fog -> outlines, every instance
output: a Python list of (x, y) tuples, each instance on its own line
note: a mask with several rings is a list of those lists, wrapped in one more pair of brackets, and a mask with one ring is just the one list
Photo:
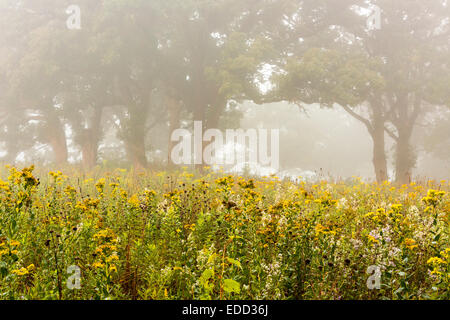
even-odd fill
[[(411, 0), (323, 0), (130, 0), (112, 1), (0, 0), (0, 161), (4, 164), (26, 165), (31, 164), (60, 168), (71, 165), (92, 171), (95, 167), (132, 167), (136, 169), (173, 170), (188, 167), (202, 171), (207, 166), (226, 171), (295, 178), (340, 180), (357, 176), (369, 181), (390, 180), (405, 184), (415, 179), (450, 179), (450, 3), (446, 0), (415, 1)], [(248, 133), (256, 132), (254, 144), (237, 140), (230, 144), (217, 142), (229, 130), (241, 130)], [(267, 144), (271, 162), (261, 163), (261, 129), (279, 138)], [(245, 161), (238, 157), (226, 164), (219, 159), (239, 150), (245, 154)], [(203, 133), (210, 132), (214, 138), (207, 142), (195, 133), (195, 123), (200, 124)], [(209, 162), (204, 159), (209, 142), (212, 147)]]

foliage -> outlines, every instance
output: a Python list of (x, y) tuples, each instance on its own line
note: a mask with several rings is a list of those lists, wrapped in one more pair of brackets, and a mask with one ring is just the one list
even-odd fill
[[(269, 177), (253, 179), (210, 172), (202, 176), (184, 170), (176, 172), (136, 172), (119, 169), (81, 174), (74, 169), (67, 175), (60, 172), (35, 172), (33, 167), (20, 170), (11, 167), (3, 172), (0, 188), (0, 298), (5, 299), (450, 299), (450, 236), (449, 232), (450, 204), (449, 183), (445, 181), (396, 186), (389, 183), (367, 184), (356, 178), (349, 182), (317, 183), (282, 181)], [(381, 289), (368, 290), (366, 270), (375, 265), (381, 269)], [(71, 275), (66, 272), (71, 265), (81, 268), (81, 288), (71, 290), (65, 285)]]

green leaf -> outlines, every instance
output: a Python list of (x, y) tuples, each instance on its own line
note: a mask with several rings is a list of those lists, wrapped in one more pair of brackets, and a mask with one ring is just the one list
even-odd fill
[(227, 261), (232, 264), (240, 268), (241, 270), (242, 268), (241, 263), (237, 260), (230, 258), (227, 257)]
[(201, 280), (206, 282), (207, 281), (214, 275), (214, 271), (210, 269), (207, 269), (202, 273)]
[(213, 286), (213, 284), (210, 284), (209, 281), (214, 275), (214, 271), (211, 269), (206, 269), (202, 274), (200, 278), (200, 283), (207, 291), (212, 290)]
[(8, 275), (8, 271), (7, 264), (5, 262), (1, 261), (0, 262), (0, 274), (2, 277), (6, 277)]
[(240, 293), (240, 285), (237, 281), (230, 279), (225, 279), (224, 282), (224, 291), (228, 293), (230, 293), (234, 292), (238, 294)]
[(208, 259), (207, 264), (214, 263), (215, 259), (217, 258), (217, 254), (215, 253), (213, 253)]

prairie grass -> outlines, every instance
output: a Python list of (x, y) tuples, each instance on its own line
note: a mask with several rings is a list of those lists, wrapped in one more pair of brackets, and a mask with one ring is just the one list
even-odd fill
[[(122, 169), (98, 170), (88, 174), (69, 169), (65, 173), (9, 167), (2, 171), (0, 182), (0, 299), (419, 299), (449, 299), (450, 265), (449, 217), (450, 213), (450, 184), (446, 181), (404, 185), (365, 183), (356, 178), (350, 181), (331, 183), (325, 181), (316, 183), (281, 181), (273, 177), (247, 178), (211, 172), (200, 174), (187, 171), (161, 172), (144, 171), (140, 173)], [(366, 273), (372, 265), (380, 271), (380, 289), (369, 289), (375, 274)], [(80, 289), (70, 288), (74, 280), (73, 266), (80, 271)]]

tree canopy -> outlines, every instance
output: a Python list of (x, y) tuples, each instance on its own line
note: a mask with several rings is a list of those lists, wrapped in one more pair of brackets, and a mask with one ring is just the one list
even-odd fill
[[(21, 152), (34, 148), (49, 148), (57, 164), (68, 162), (68, 140), (79, 149), (83, 165), (89, 168), (98, 164), (100, 144), (114, 127), (117, 139), (123, 144), (128, 161), (136, 167), (148, 167), (148, 153), (152, 146), (152, 129), (162, 125), (168, 133), (193, 121), (201, 121), (205, 127), (216, 128), (226, 121), (239, 121), (239, 116), (234, 107), (247, 99), (259, 103), (288, 101), (304, 108), (315, 103), (330, 108), (341, 108), (366, 126), (373, 142), (373, 162), (377, 180), (382, 181), (388, 178), (385, 135), (395, 140), (396, 147), (395, 168), (397, 182), (406, 182), (411, 176), (416, 154), (411, 142), (413, 132), (419, 121), (437, 106), (450, 106), (450, 77), (449, 26), (450, 6), (446, 0), (415, 1), (407, 0), (324, 0), (320, 1), (262, 0), (127, 0), (79, 1), (81, 27), (71, 30), (67, 25), (69, 0), (24, 1), (2, 0), (0, 4), (0, 91), (0, 138), (6, 151), (4, 161), (14, 161)], [(380, 14), (380, 28), (370, 28), (367, 22), (375, 7)], [(274, 89), (266, 92), (260, 88), (268, 80)], [(435, 121), (436, 133), (447, 126)], [(168, 138), (168, 155), (173, 146)]]

